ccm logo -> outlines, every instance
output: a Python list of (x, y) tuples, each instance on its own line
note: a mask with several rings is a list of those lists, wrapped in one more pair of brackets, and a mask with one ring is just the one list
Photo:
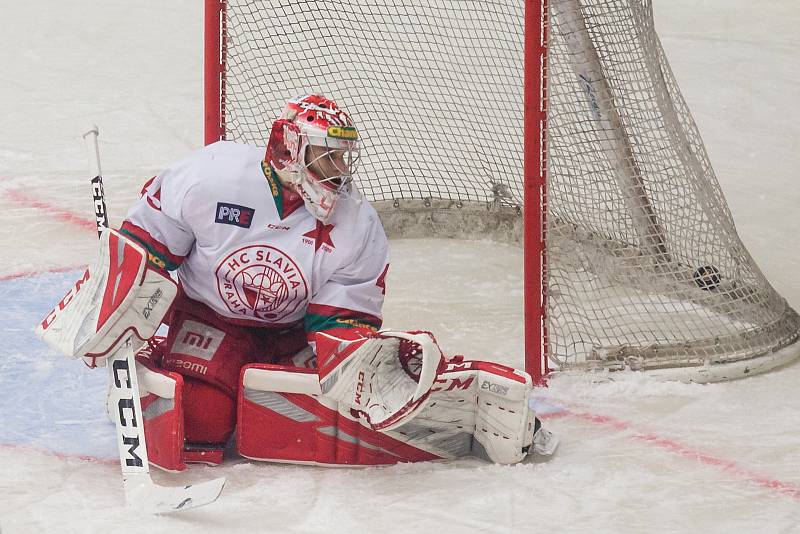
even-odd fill
[(41, 323), (42, 330), (47, 330), (56, 318), (61, 310), (62, 312), (80, 290), (83, 284), (89, 280), (90, 276), (88, 268), (84, 273), (83, 277), (77, 281), (75, 285), (61, 300), (58, 304), (57, 307), (50, 311), (50, 312)]
[(457, 389), (464, 390), (469, 389), (476, 376), (472, 375), (464, 381), (459, 378), (438, 378), (434, 380), (434, 385), (431, 389), (432, 392), (439, 391), (451, 391)]
[(364, 371), (359, 371), (355, 399), (354, 399), (356, 404), (360, 404), (364, 386), (365, 379), (365, 375)]
[(244, 228), (250, 228), (254, 214), (254, 209), (244, 206), (219, 202), (217, 205), (215, 223), (227, 224)]
[(113, 360), (113, 379), (114, 385), (120, 397), (117, 402), (118, 415), (122, 430), (123, 444), (128, 447), (125, 464), (130, 467), (143, 467), (143, 462), (140, 456), (135, 451), (140, 445), (140, 435), (142, 431), (138, 425), (136, 409), (134, 402), (130, 368), (127, 360)]

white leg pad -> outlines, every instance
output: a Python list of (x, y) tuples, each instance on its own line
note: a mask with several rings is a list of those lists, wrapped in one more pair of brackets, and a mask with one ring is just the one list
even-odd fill
[(525, 458), (533, 439), (535, 415), (528, 407), (528, 397), (532, 387), (531, 377), (525, 372), (489, 362), (474, 361), (450, 362), (444, 371), (439, 373), (427, 404), (414, 419), (387, 433), (396, 437), (405, 436), (405, 440), (440, 456), (450, 458), (471, 455), (497, 463), (510, 464), (518, 462)]

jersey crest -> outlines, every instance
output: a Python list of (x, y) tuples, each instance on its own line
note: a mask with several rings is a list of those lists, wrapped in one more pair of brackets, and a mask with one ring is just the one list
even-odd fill
[(308, 285), (299, 267), (287, 254), (275, 247), (264, 245), (252, 245), (235, 250), (223, 259), (216, 268), (217, 287), (219, 295), (231, 312), (243, 317), (274, 322), (279, 322), (291, 315), (299, 306), (305, 304), (308, 294)]

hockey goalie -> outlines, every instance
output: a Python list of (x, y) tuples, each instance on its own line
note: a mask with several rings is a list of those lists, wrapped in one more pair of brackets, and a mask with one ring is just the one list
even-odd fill
[[(103, 231), (99, 260), (37, 328), (39, 335), (59, 350), (96, 368), (125, 339), (139, 340), (138, 373), (149, 461), (165, 470), (180, 471), (190, 462), (221, 463), (225, 449), (259, 460), (327, 465), (378, 465), (473, 456), (504, 464), (519, 462), (532, 453), (552, 455), (558, 440), (542, 427), (528, 405), (532, 379), (525, 372), (493, 363), (444, 356), (431, 333), (379, 330), (389, 264), (388, 243), (375, 210), (360, 196), (352, 178), (358, 158), (359, 133), (350, 117), (332, 101), (318, 94), (290, 99), (280, 118), (273, 123), (267, 148), (221, 141), (188, 155), (148, 181), (119, 230)], [(153, 336), (163, 322), (169, 326), (166, 338)], [(177, 285), (168, 271), (176, 271)]]

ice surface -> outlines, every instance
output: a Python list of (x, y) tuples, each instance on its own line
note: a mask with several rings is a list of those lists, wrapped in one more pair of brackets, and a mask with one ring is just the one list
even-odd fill
[[(73, 214), (91, 214), (84, 145), (79, 137), (93, 123), (98, 123), (111, 220), (117, 223), (145, 180), (168, 162), (202, 144), (201, 2), (191, 0), (74, 2), (14, 2), (5, 7), (0, 35), (2, 123), (0, 134), (0, 267), (0, 394), (0, 530), (5, 534), (43, 532), (187, 533), (327, 532), (800, 532), (800, 364), (738, 382), (705, 386), (657, 382), (641, 376), (595, 382), (564, 377), (537, 392), (536, 405), (561, 439), (561, 448), (550, 462), (503, 467), (472, 461), (362, 469), (330, 469), (233, 462), (219, 468), (197, 468), (181, 475), (153, 474), (159, 483), (174, 485), (225, 475), (229, 482), (217, 504), (171, 517), (139, 517), (124, 508), (112, 426), (104, 417), (105, 374), (53, 354), (32, 335), (33, 326), (64, 293), (95, 252), (96, 238), (89, 225), (77, 223)], [(774, 286), (796, 308), (800, 307), (800, 236), (799, 227), (800, 110), (798, 106), (800, 5), (794, 0), (751, 2), (740, 0), (656, 0), (656, 23), (682, 89), (697, 121), (744, 241)], [(385, 323), (392, 328), (429, 328), (448, 352), (522, 365), (521, 251), (511, 246), (482, 242), (394, 241)], [(59, 271), (20, 278), (20, 272)]]

